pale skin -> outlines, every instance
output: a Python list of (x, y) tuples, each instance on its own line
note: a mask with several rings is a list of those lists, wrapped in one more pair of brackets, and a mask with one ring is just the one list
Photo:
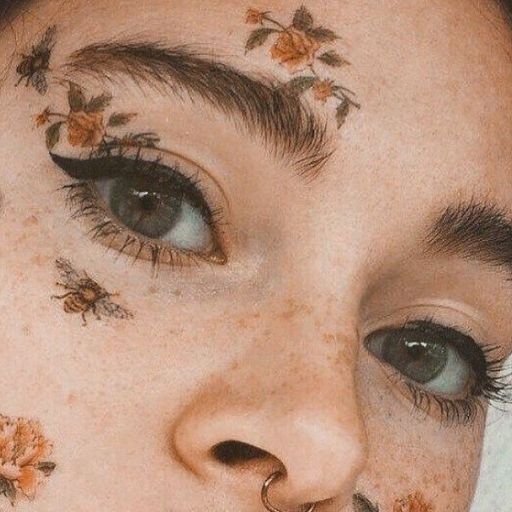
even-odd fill
[[(212, 174), (227, 205), (225, 229), (228, 260), (224, 265), (199, 264), (177, 270), (163, 264), (155, 277), (148, 261), (133, 262), (87, 237), (84, 222), (72, 219), (59, 188), (71, 181), (50, 160), (42, 131), (34, 127), (33, 117), (49, 105), (65, 111), (65, 89), (52, 85), (46, 97), (16, 84), (13, 30), (20, 51), (33, 45), (48, 26), (56, 23), (59, 33), (50, 67), (57, 72), (72, 51), (100, 40), (144, 34), (172, 45), (191, 44), (242, 71), (289, 80), (289, 73), (269, 58), (268, 46), (245, 55), (244, 44), (251, 28), (244, 24), (245, 9), (253, 7), (287, 20), (298, 4), (284, 1), (192, 1), (156, 0), (149, 2), (70, 1), (37, 1), (0, 36), (0, 63), (7, 73), (0, 93), (0, 250), (1, 414), (38, 418), (52, 442), (57, 469), (32, 502), (20, 500), (16, 510), (46, 512), (58, 510), (127, 512), (264, 511), (259, 494), (263, 482), (274, 470), (285, 468), (288, 476), (272, 488), (272, 499), (287, 511), (314, 501), (321, 512), (352, 512), (352, 494), (360, 491), (384, 511), (392, 511), (396, 500), (419, 490), (436, 511), (461, 512), (469, 510), (477, 480), (484, 427), (484, 415), (467, 425), (443, 427), (436, 412), (416, 412), (405, 389), (361, 342), (377, 328), (428, 316), (468, 330), (484, 343), (499, 345), (502, 358), (512, 352), (512, 287), (496, 268), (457, 256), (426, 256), (420, 248), (420, 238), (439, 210), (451, 203), (478, 197), (512, 209), (510, 158), (512, 151), (512, 71), (510, 31), (496, 6), (470, 0), (306, 2), (317, 21), (342, 35), (336, 46), (353, 64), (331, 73), (356, 93), (362, 109), (350, 114), (341, 130), (329, 127), (334, 151), (317, 180), (302, 181), (284, 161), (277, 161), (261, 140), (199, 100), (178, 103), (172, 94), (141, 88), (129, 80), (109, 86), (119, 110), (138, 113), (134, 127), (159, 133), (161, 146)], [(127, 320), (105, 319), (82, 326), (79, 316), (67, 315), (50, 296), (56, 292), (55, 259), (64, 256), (110, 291), (116, 291), (135, 317)], [(234, 439), (268, 452), (265, 457), (229, 465), (212, 456), (212, 447)], [(332, 122), (329, 106), (312, 101), (312, 108)], [(101, 92), (106, 86), (91, 79), (82, 82), (90, 91)]]

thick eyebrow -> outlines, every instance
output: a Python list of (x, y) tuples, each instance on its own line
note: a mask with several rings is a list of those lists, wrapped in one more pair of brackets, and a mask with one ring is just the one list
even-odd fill
[(510, 274), (509, 280), (512, 280), (512, 222), (508, 213), (503, 209), (490, 203), (471, 200), (471, 201), (450, 206), (445, 209), (435, 222), (426, 239), (428, 251), (452, 255), (458, 255), (470, 260), (478, 261), (504, 270)]
[(279, 83), (245, 74), (229, 65), (197, 54), (183, 46), (170, 48), (161, 43), (144, 41), (108, 41), (89, 45), (72, 53), (64, 67), (67, 72), (99, 77), (111, 81), (120, 76), (128, 76), (138, 85), (146, 83), (160, 90), (168, 88), (180, 98), (184, 91), (192, 98), (199, 98), (207, 102), (229, 118), (235, 116), (241, 119), (251, 134), (257, 133), (278, 159), (290, 161), (300, 175), (313, 178), (318, 175), (332, 153), (326, 125), (310, 108), (302, 102), (298, 95)]

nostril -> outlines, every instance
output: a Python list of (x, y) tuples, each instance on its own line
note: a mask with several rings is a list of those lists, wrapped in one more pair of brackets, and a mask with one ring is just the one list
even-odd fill
[(211, 451), (214, 458), (220, 462), (227, 465), (235, 465), (243, 463), (267, 458), (272, 456), (269, 453), (252, 445), (237, 441), (233, 440), (222, 442), (213, 447)]

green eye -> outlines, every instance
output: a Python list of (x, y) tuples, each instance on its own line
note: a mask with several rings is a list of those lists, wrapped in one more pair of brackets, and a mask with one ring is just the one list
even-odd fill
[(163, 171), (154, 170), (150, 173), (139, 173), (96, 182), (96, 187), (101, 198), (120, 222), (133, 231), (149, 238), (166, 242), (178, 249), (204, 254), (211, 252), (214, 241), (209, 210), (203, 199), (195, 189), (177, 173), (169, 174)]
[(366, 348), (376, 357), (383, 362), (391, 366), (399, 372), (407, 379), (419, 385), (426, 390), (434, 394), (445, 396), (460, 396), (468, 389), (473, 377), (471, 363), (467, 361), (455, 345), (447, 339), (443, 339), (438, 330), (424, 329), (418, 328), (418, 324), (413, 326), (396, 329), (383, 329), (369, 335), (365, 341)]

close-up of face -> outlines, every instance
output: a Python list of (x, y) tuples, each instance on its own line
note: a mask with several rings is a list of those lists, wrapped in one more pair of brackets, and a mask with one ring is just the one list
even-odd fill
[(478, 480), (488, 409), (505, 408), (511, 397), (507, 359), (512, 347), (512, 187), (512, 35), (506, 2), (482, 0), (313, 0), (300, 3), (283, 0), (28, 0), (7, 5), (0, 23), (0, 357), (0, 510), (51, 512), (202, 512), (469, 512)]

